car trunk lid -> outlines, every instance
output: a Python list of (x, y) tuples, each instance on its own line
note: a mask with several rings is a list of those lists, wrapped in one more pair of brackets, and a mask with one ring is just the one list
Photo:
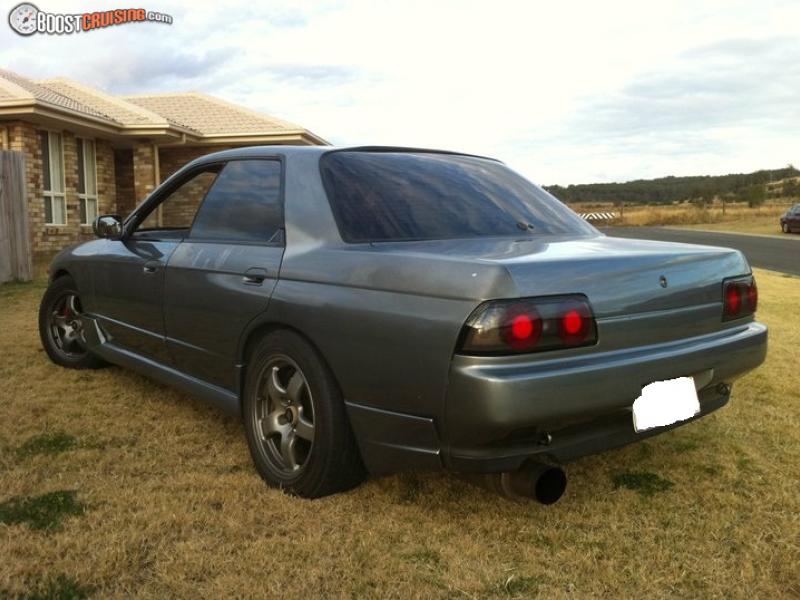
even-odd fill
[(590, 239), (556, 241), (538, 245), (535, 252), (502, 258), (483, 257), (483, 260), (499, 260), (510, 272), (520, 296), (535, 296), (568, 293), (583, 293), (589, 298), (597, 317), (602, 318), (707, 305), (721, 302), (723, 278), (749, 273), (749, 266), (741, 253), (732, 249), (598, 236)]
[[(415, 258), (415, 270), (424, 278), (430, 273), (431, 287), (445, 293), (454, 286), (467, 294), (469, 280), (476, 300), (582, 294), (588, 298), (598, 324), (599, 347), (569, 350), (572, 354), (666, 342), (705, 334), (737, 326), (737, 322), (722, 322), (722, 279), (750, 273), (749, 265), (740, 251), (724, 248), (598, 236), (534, 236), (514, 239), (449, 240), (376, 244), (375, 250), (392, 254), (399, 252), (409, 258)], [(496, 274), (499, 268), (505, 277)]]

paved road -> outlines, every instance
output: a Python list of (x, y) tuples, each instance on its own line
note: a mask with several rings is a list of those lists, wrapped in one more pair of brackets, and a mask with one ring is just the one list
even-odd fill
[(800, 240), (788, 237), (800, 237), (796, 234), (789, 234), (786, 239), (775, 237), (749, 235), (656, 227), (607, 227), (600, 230), (610, 236), (710, 245), (736, 248), (743, 252), (754, 267), (800, 275)]

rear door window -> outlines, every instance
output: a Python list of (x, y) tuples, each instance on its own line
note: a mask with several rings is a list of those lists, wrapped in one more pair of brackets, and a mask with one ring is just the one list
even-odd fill
[(189, 238), (200, 240), (219, 240), (249, 242), (274, 242), (281, 238), (283, 223), (281, 184), (281, 163), (276, 160), (235, 160), (227, 163), (206, 195), (192, 226)]

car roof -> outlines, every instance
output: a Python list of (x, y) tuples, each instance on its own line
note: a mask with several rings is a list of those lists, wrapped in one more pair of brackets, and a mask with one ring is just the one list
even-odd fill
[(496, 159), (489, 157), (447, 150), (392, 146), (300, 146), (278, 145), (265, 145), (236, 148), (212, 153), (195, 159), (192, 163), (196, 165), (215, 161), (246, 158), (283, 156), (290, 157), (294, 155), (320, 155), (333, 152), (349, 151), (383, 153), (392, 152), (397, 153), (423, 153), (442, 154), (473, 157), (500, 162)]

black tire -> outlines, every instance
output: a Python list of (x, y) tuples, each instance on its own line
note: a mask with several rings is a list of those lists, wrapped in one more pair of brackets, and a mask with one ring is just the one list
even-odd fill
[(349, 422), (341, 393), (332, 373), (318, 352), (302, 336), (287, 330), (279, 330), (265, 336), (252, 348), (247, 365), (243, 399), (243, 417), (248, 445), (257, 470), (267, 484), (297, 496), (312, 499), (347, 490), (361, 483), (365, 476), (365, 469)]
[[(75, 369), (98, 369), (108, 364), (87, 349), (82, 333), (80, 294), (74, 281), (70, 276), (61, 276), (50, 283), (40, 303), (39, 316), (39, 332), (42, 345), (51, 361), (63, 367)], [(62, 327), (57, 323), (64, 323)]]
[(790, 231), (787, 224), (783, 223), (785, 224), (781, 224), (781, 228), (783, 233), (785, 234), (790, 232)]

